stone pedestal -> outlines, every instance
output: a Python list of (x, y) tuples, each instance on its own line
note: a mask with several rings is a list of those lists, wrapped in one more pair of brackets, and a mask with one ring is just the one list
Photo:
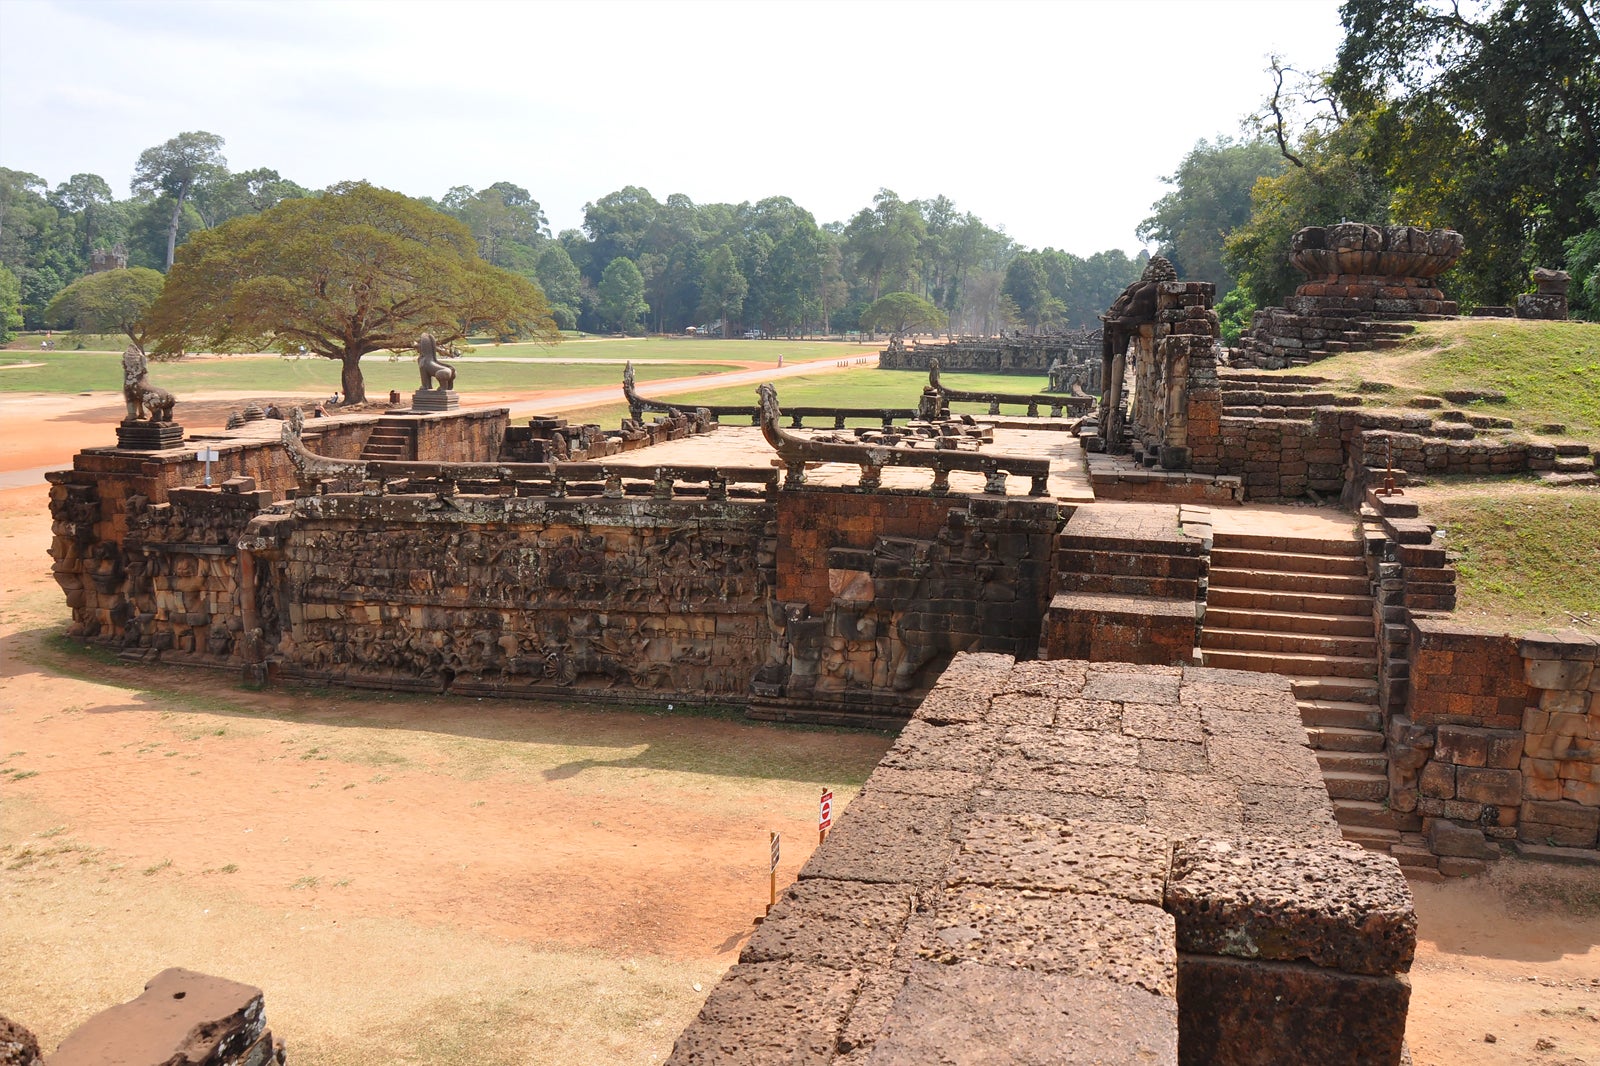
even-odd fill
[(1519, 319), (1564, 320), (1568, 317), (1568, 291), (1571, 277), (1567, 272), (1541, 267), (1534, 271), (1536, 293), (1519, 295), (1516, 301), (1516, 314)]
[(180, 424), (172, 422), (124, 421), (116, 427), (117, 446), (124, 449), (154, 451), (180, 447), (184, 438), (184, 429)]
[(418, 412), (441, 412), (459, 409), (459, 395), (452, 390), (434, 389), (419, 389), (412, 394), (412, 410)]

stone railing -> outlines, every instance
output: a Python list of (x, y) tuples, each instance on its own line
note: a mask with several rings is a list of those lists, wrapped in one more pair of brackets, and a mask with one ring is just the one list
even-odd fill
[[(906, 422), (917, 418), (920, 414), (916, 408), (858, 408), (823, 406), (784, 407), (783, 414), (790, 419), (790, 428), (805, 428), (805, 418), (829, 420), (833, 429), (845, 429), (847, 421), (877, 421), (885, 431), (892, 428), (896, 422)], [(751, 426), (760, 426), (760, 404), (750, 405), (701, 405), (698, 409), (708, 411), (714, 420), (748, 417)]]
[(769, 466), (671, 465), (642, 466), (589, 462), (549, 463), (427, 463), (366, 460), (348, 479), (333, 478), (318, 483), (318, 491), (360, 491), (376, 494), (432, 493), (442, 495), (472, 494), (564, 497), (569, 495), (620, 498), (629, 495), (647, 495), (660, 499), (697, 495), (717, 501), (742, 494), (767, 498), (777, 490), (778, 472)]
[(795, 488), (805, 484), (807, 463), (838, 463), (858, 466), (861, 472), (858, 489), (875, 492), (881, 485), (882, 469), (887, 466), (922, 468), (933, 471), (932, 493), (948, 494), (951, 471), (979, 472), (985, 476), (985, 494), (1005, 495), (1007, 475), (1030, 477), (1030, 496), (1047, 496), (1050, 460), (967, 451), (952, 447), (921, 448), (819, 441), (796, 436), (784, 430), (775, 389), (769, 384), (761, 385), (763, 435), (781, 457), (786, 471), (785, 488)]
[(949, 403), (979, 403), (988, 405), (988, 415), (995, 416), (1001, 415), (1001, 404), (1026, 407), (1026, 417), (1040, 418), (1040, 408), (1049, 408), (1051, 418), (1062, 418), (1064, 413), (1079, 415), (1087, 413), (1098, 401), (1088, 396), (1076, 396), (1046, 393), (1005, 393), (990, 391), (970, 391), (947, 388), (941, 381), (941, 369), (938, 359), (934, 357), (929, 366), (929, 382), (920, 409), (921, 417), (931, 420), (949, 417)]

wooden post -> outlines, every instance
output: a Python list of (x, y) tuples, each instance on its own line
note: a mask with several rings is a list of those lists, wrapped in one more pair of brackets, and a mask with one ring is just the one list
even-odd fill
[(770, 853), (769, 874), (769, 903), (766, 909), (768, 914), (776, 902), (776, 871), (778, 866), (780, 853), (780, 837), (776, 831), (770, 831), (769, 836)]

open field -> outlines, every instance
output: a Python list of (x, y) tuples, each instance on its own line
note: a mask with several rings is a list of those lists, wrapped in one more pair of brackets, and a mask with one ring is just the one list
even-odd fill
[(1299, 372), (1325, 376), (1354, 392), (1367, 382), (1391, 385), (1394, 390), (1374, 395), (1369, 403), (1399, 406), (1411, 397), (1453, 389), (1492, 389), (1505, 393), (1508, 403), (1480, 405), (1484, 413), (1510, 416), (1522, 430), (1550, 423), (1565, 424), (1572, 435), (1582, 438), (1600, 438), (1600, 323), (1542, 322), (1507, 318), (1417, 323), (1417, 331), (1396, 350), (1350, 353), (1315, 363)]

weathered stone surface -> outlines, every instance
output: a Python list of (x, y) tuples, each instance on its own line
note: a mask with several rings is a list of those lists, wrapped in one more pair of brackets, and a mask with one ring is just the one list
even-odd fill
[(1410, 890), (1394, 859), (1345, 842), (1306, 844), (1263, 837), (1244, 839), (1207, 838), (1180, 843), (1174, 854), (1172, 874), (1166, 888), (1165, 907), (1177, 920), (1180, 951), (1286, 961), (1304, 961), (1353, 973), (1382, 974), (1408, 971), (1415, 952), (1416, 918)]
[(1120, 729), (1122, 718), (1122, 704), (1112, 701), (1075, 698), (1064, 698), (1058, 701), (1054, 724), (1062, 728), (1092, 731), (1116, 731)]
[(965, 797), (976, 789), (981, 781), (981, 775), (971, 772), (952, 770), (910, 770), (880, 766), (869, 778), (863, 790), (884, 793), (896, 793), (954, 798)]
[(1101, 895), (1025, 892), (1012, 889), (968, 885), (948, 889), (933, 900), (932, 925), (917, 952), (923, 959), (949, 964), (966, 961), (1048, 973), (1097, 977), (1167, 996), (1175, 995), (1176, 974), (1173, 918), (1158, 906)]
[(891, 749), (880, 762), (880, 766), (911, 770), (953, 770), (981, 772), (991, 764), (999, 749), (999, 730), (983, 723), (936, 725), (915, 720), (905, 726)]
[(1255, 961), (1204, 955), (1179, 954), (1179, 1038), (1185, 1066), (1281, 1066), (1288, 1063), (1322, 1066), (1346, 1066), (1353, 1063), (1387, 1066), (1400, 1064), (1410, 987), (1406, 978), (1346, 974), (1305, 964)]
[(946, 879), (950, 885), (972, 884), (1064, 892), (1092, 893), (1159, 905), (1170, 862), (1170, 845), (1163, 833), (1141, 827), (1090, 822), (1062, 822), (1031, 815), (1007, 815), (973, 812), (961, 815), (953, 827), (960, 844)]
[(704, 1066), (728, 1064), (759, 1066), (776, 1063), (823, 1066), (831, 1062), (850, 1002), (862, 980), (862, 973), (790, 961), (781, 963), (736, 964), (712, 990), (695, 1020), (679, 1036), (666, 1063), (678, 1066)]
[(1191, 705), (1159, 705), (1126, 703), (1121, 705), (1122, 716), (1121, 729), (1125, 735), (1144, 739), (1180, 741), (1198, 743), (1204, 740), (1200, 711)]
[(1500, 857), (1499, 851), (1485, 839), (1483, 832), (1478, 829), (1459, 826), (1443, 818), (1433, 818), (1425, 829), (1430, 850), (1437, 855), (1481, 859), (1495, 859)]
[(1095, 663), (1090, 665), (1082, 694), (1084, 699), (1160, 704), (1176, 702), (1181, 675), (1181, 668), (1160, 666), (1138, 666), (1110, 663)]
[(1303, 730), (1301, 743), (1286, 743), (1239, 734), (1214, 735), (1207, 738), (1206, 749), (1210, 772), (1219, 777), (1250, 784), (1277, 785), (1287, 781), (1319, 780), (1320, 770), (1314, 754), (1304, 741)]
[(37, 1040), (32, 1032), (25, 1027), (1, 1014), (0, 1017), (0, 1066), (37, 1066), (40, 1062), (40, 1050)]
[(743, 964), (792, 960), (844, 970), (877, 968), (888, 965), (914, 903), (914, 888), (904, 884), (867, 885), (821, 879), (797, 881), (781, 894), (778, 901), (741, 953)]
[(179, 968), (170, 968), (154, 976), (139, 997), (101, 1012), (69, 1034), (49, 1059), (53, 1066), (100, 1066), (108, 1062), (158, 1063), (168, 1066), (191, 1064), (230, 1066), (250, 1062), (252, 1066), (284, 1062), (283, 1046), (266, 1030), (262, 990), (255, 987)]
[(948, 798), (900, 794), (861, 792), (837, 820), (825, 845), (814, 852), (803, 868), (799, 877), (926, 886), (940, 881), (955, 848), (950, 836), (951, 818), (962, 804)]
[(974, 795), (973, 810), (997, 814), (1041, 816), (1053, 820), (1072, 820), (1132, 824), (1143, 824), (1149, 816), (1145, 799), (1106, 797), (1054, 791), (1033, 791), (1014, 789), (979, 788)]
[(1013, 763), (1019, 760), (1041, 765), (1136, 765), (1139, 751), (1137, 740), (1110, 733), (1062, 728), (1043, 729), (1023, 726), (1015, 726), (1005, 730), (1001, 737), (1002, 756), (996, 763)]
[(1174, 1066), (1177, 1062), (1177, 1018), (1172, 1000), (1136, 988), (1092, 978), (1063, 976), (967, 963), (948, 966), (922, 962), (913, 968), (881, 1036), (866, 1061), (873, 1066), (927, 1066), (932, 1063), (981, 1061), (999, 1066)]

